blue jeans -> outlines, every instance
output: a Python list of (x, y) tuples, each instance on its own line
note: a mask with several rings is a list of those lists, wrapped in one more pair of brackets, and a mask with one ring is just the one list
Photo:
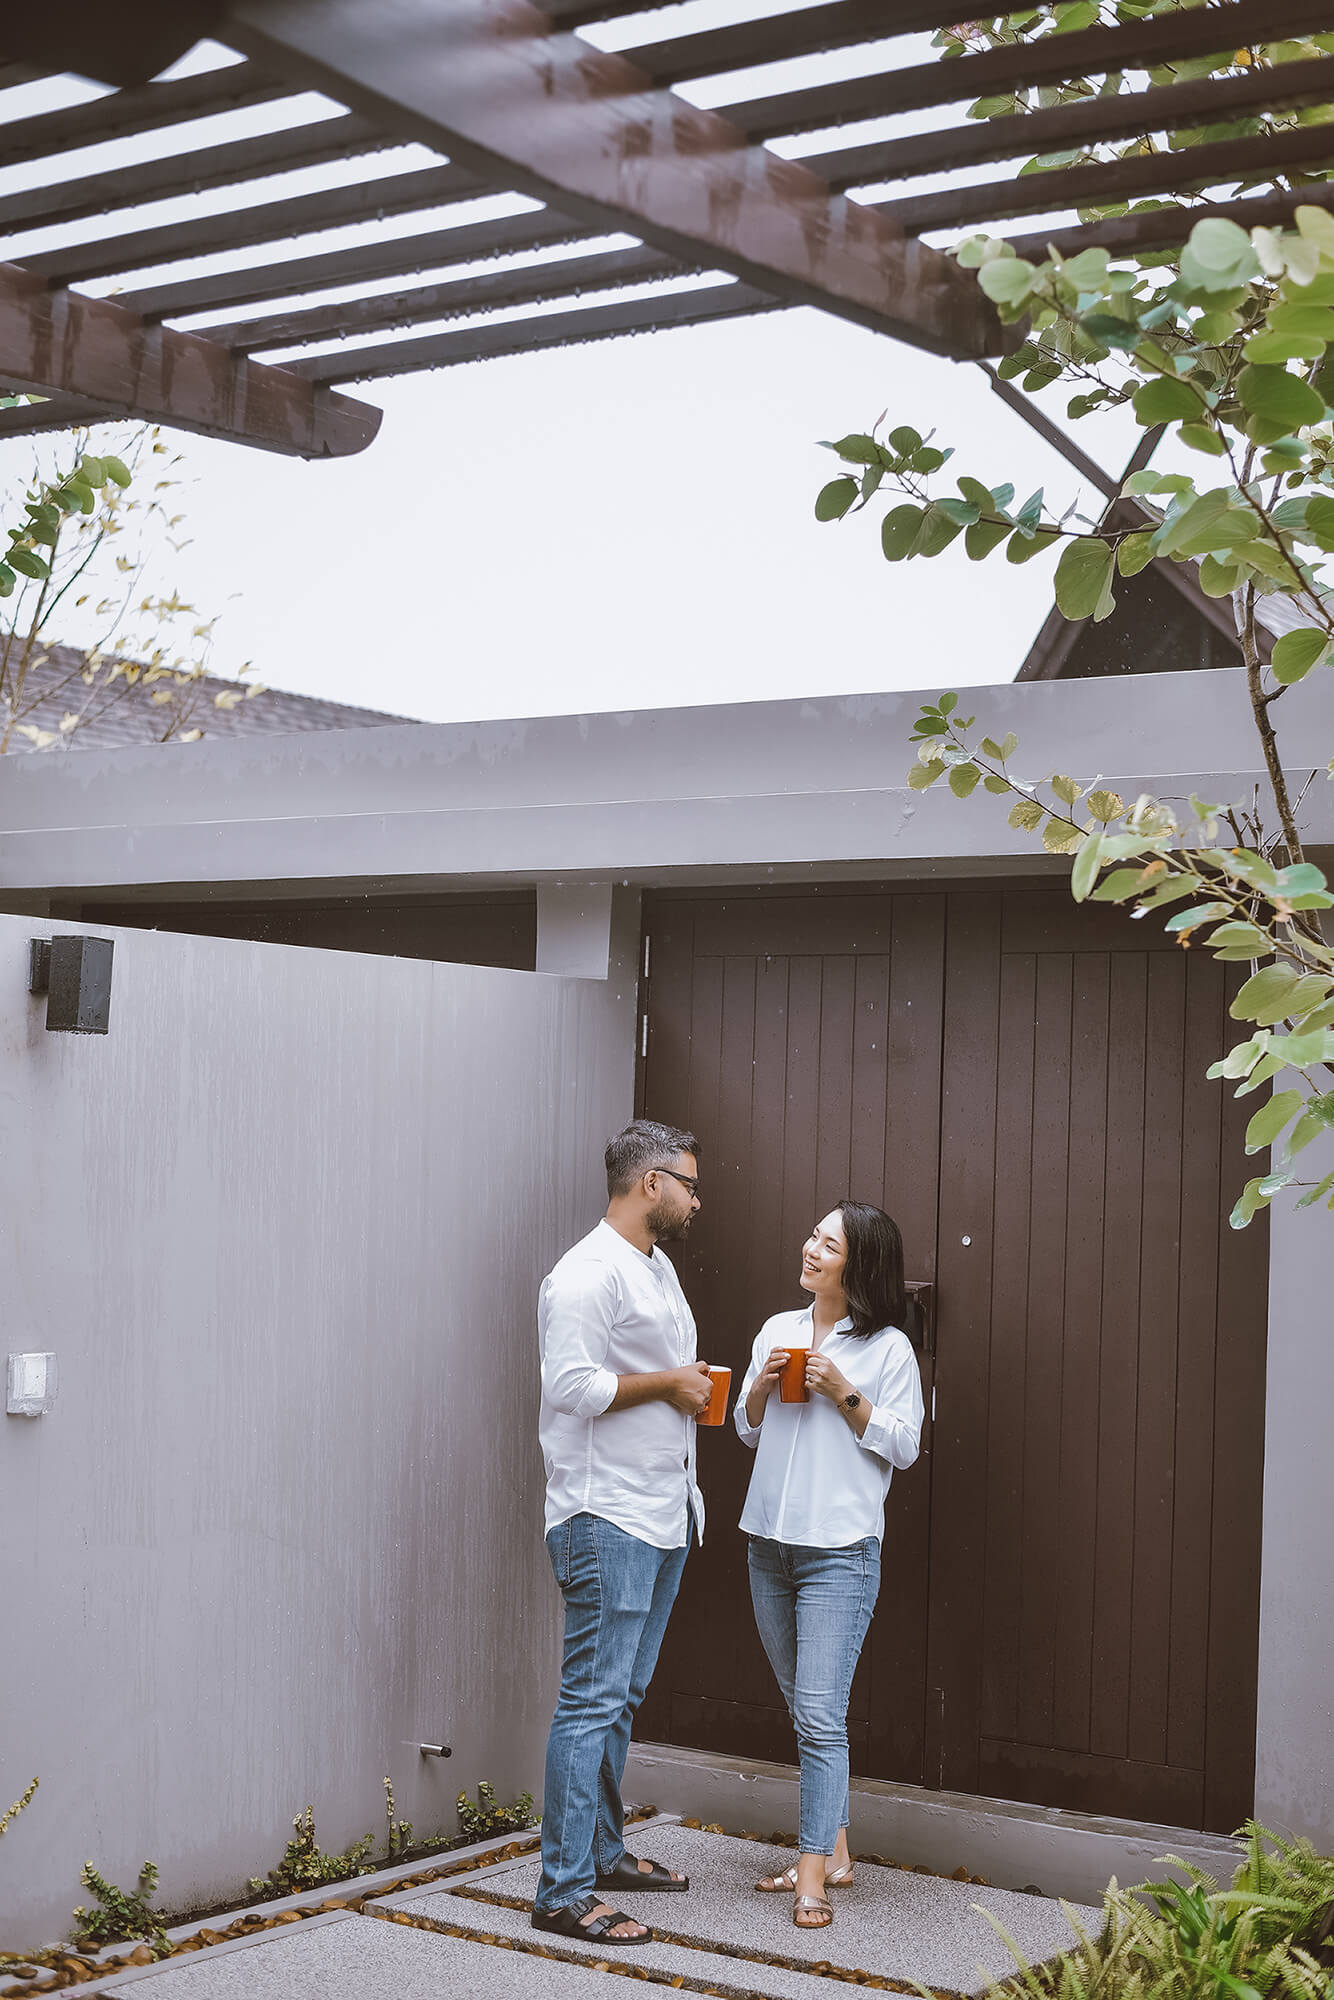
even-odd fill
[(880, 1544), (873, 1535), (843, 1549), (821, 1550), (751, 1536), (748, 1557), (751, 1592), (758, 1631), (796, 1730), (800, 1765), (800, 1852), (832, 1855), (839, 1831), (850, 1823), (849, 1764), (846, 1720), (853, 1676), (878, 1595), (880, 1579)]
[(556, 1910), (593, 1891), (596, 1875), (611, 1872), (624, 1854), (621, 1785), (634, 1715), (644, 1698), (678, 1588), (689, 1545), (662, 1551), (598, 1517), (585, 1512), (552, 1529), (545, 1540), (565, 1606), (564, 1649), (560, 1692), (548, 1740), (542, 1818), (542, 1872), (536, 1899), (538, 1910)]

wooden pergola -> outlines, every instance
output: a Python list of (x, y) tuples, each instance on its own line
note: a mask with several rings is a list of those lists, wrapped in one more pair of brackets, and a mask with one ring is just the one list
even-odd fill
[[(1334, 123), (1309, 123), (1266, 137), (1246, 136), (1243, 121), (1264, 110), (1334, 102), (1334, 55), (1149, 85), (1143, 71), (1334, 28), (1334, 0), (1232, 0), (957, 57), (903, 62), (896, 38), (956, 22), (958, 0), (835, 0), (604, 53), (591, 39), (608, 24), (649, 10), (632, 0), (374, 0), (153, 0), (119, 11), (71, 0), (45, 22), (26, 9), (0, 28), (0, 120), (5, 86), (68, 70), (116, 87), (94, 102), (0, 122), (0, 167), (42, 162), (40, 185), (0, 197), (0, 387), (48, 399), (0, 411), (0, 436), (116, 416), (148, 419), (285, 453), (337, 457), (366, 447), (381, 415), (337, 386), (537, 348), (808, 304), (941, 355), (974, 360), (1002, 352), (1002, 331), (971, 275), (923, 238), (1101, 203), (1185, 194), (1334, 165)], [(1271, 191), (1043, 228), (1016, 241), (1021, 254), (1102, 244), (1119, 251), (1176, 245), (1201, 213), (1225, 213), (1245, 225), (1282, 223), (1298, 200), (1334, 206), (1330, 185), (1315, 181), (1295, 195)], [(1121, 75), (1121, 91), (998, 118), (829, 145), (839, 130), (1077, 77)], [(1089, 167), (1015, 175), (1013, 162), (1064, 148), (1230, 124), (1233, 135)], [(342, 109), (255, 136), (202, 143), (191, 122), (258, 104), (281, 106), (317, 89)], [(182, 130), (181, 150), (102, 174), (63, 174), (63, 156), (93, 143)], [(757, 93), (756, 69), (856, 49), (868, 73)], [(322, 191), (247, 199), (247, 184), (300, 169), (365, 158), (368, 177)], [(123, 213), (125, 226), (5, 261), (4, 238)], [(235, 203), (189, 221), (143, 221), (144, 207), (193, 190), (235, 190)], [(150, 80), (206, 35), (242, 59), (200, 73)], [(421, 215), (425, 226), (330, 250), (320, 236), (350, 224)], [(409, 142), (428, 148), (434, 163), (377, 175), (373, 156)], [(482, 219), (464, 205), (507, 194), (527, 199)], [(678, 88), (707, 82), (717, 108), (699, 109)], [(219, 253), (232, 268), (199, 273), (198, 260)], [(80, 288), (122, 279), (113, 299)]]

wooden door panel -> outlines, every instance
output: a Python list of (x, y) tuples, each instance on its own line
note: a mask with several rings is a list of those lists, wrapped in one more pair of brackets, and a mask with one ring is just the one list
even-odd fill
[[(649, 899), (651, 1034), (640, 1094), (645, 1112), (700, 1131), (706, 1208), (679, 1260), (708, 1356), (741, 1371), (765, 1315), (804, 1300), (795, 1280), (799, 1244), (817, 1213), (845, 1192), (881, 1202), (902, 1225), (911, 1276), (937, 1283), (938, 1352), (921, 1357), (929, 1409), (922, 1462), (891, 1487), (881, 1596), (849, 1711), (856, 1772), (1091, 1811), (1229, 1831), (1249, 1810), (1253, 1779), (1266, 1258), (1264, 1221), (1242, 1235), (1226, 1227), (1247, 1111), (1203, 1076), (1231, 1033), (1224, 971), (1104, 907), (1076, 908), (1057, 886), (918, 894), (884, 890)], [(640, 1734), (790, 1762), (792, 1734), (754, 1632), (738, 1518), (751, 1461), (730, 1430), (700, 1438), (711, 1525), (705, 1549), (691, 1561)]]
[[(806, 922), (807, 898), (666, 900), (648, 916), (650, 1044), (640, 1090), (645, 1114), (679, 1123), (683, 1104), (700, 1139), (704, 1208), (677, 1261), (700, 1328), (701, 1354), (732, 1366), (738, 1387), (755, 1333), (769, 1313), (806, 1303), (797, 1281), (801, 1244), (819, 1213), (848, 1192), (890, 1207), (904, 1227), (914, 1278), (933, 1278), (944, 899), (914, 898), (904, 910), (885, 895), (830, 898)], [(739, 1517), (752, 1461), (730, 1428), (699, 1445), (710, 1522), (704, 1548), (691, 1558), (655, 1680), (637, 1727), (639, 1735), (791, 1762), (792, 1732), (753, 1626)], [(849, 1713), (853, 1764), (862, 1773), (922, 1781), (930, 1439), (923, 1463), (896, 1481), (890, 1499), (881, 1605), (854, 1687)]]

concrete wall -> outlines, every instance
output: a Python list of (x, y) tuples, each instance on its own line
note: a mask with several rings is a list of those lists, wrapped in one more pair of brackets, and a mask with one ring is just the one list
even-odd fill
[[(1322, 1204), (1299, 1213), (1292, 1198), (1279, 1197), (1272, 1206), (1257, 1746), (1256, 1815), (1265, 1825), (1306, 1835), (1325, 1853), (1334, 1853), (1334, 1457), (1331, 1422), (1334, 1405), (1334, 1314), (1331, 1310), (1331, 1275), (1334, 1271), (1334, 1220)], [(1334, 1150), (1318, 1142), (1298, 1157), (1302, 1178), (1315, 1181), (1334, 1166)]]
[[(383, 1775), (420, 1833), (454, 1826), (454, 1795), (486, 1776), (502, 1794), (541, 1789), (541, 1755), (556, 1671), (559, 1601), (542, 1551), (533, 1300), (542, 1272), (602, 1212), (601, 1143), (631, 1113), (637, 898), (618, 896), (607, 983), (134, 931), (117, 932), (109, 1036), (53, 1035), (26, 989), (29, 920), (0, 917), (0, 1303), (5, 1351), (54, 1350), (60, 1365), (58, 1403), (47, 1417), (0, 1417), (0, 1810), (39, 1774), (37, 1797), (0, 1842), (0, 1947), (28, 1948), (64, 1932), (86, 1857), (124, 1883), (152, 1856), (170, 1907), (230, 1896), (277, 1861), (294, 1816), (309, 1800), (328, 1848), (383, 1825)], [(452, 1761), (421, 1760), (415, 1744), (446, 1740)]]
[[(260, 892), (309, 895), (373, 882), (375, 892), (564, 876), (573, 890), (594, 882), (894, 876), (1064, 865), (1007, 825), (1004, 805), (981, 791), (962, 804), (944, 789), (908, 791), (909, 732), (924, 695), (908, 693), (441, 726), (421, 725), (7, 759), (0, 764), (0, 906), (93, 888)], [(1065, 768), (1120, 788), (1243, 802), (1263, 773), (1242, 670), (1028, 684), (968, 690), (980, 727), (1020, 736), (1019, 773)], [(1334, 678), (1320, 674), (1285, 694), (1279, 724), (1283, 751), (1301, 785), (1301, 757), (1334, 738)], [(1334, 839), (1334, 790), (1317, 783), (1303, 809), (1308, 840)]]

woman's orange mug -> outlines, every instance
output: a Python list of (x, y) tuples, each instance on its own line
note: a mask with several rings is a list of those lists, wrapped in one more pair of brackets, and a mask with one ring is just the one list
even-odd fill
[(805, 1403), (809, 1401), (809, 1393), (806, 1387), (805, 1374), (806, 1363), (810, 1350), (804, 1347), (785, 1349), (787, 1357), (779, 1377), (780, 1399), (783, 1403)]
[(711, 1385), (711, 1392), (708, 1404), (697, 1418), (697, 1424), (707, 1426), (721, 1426), (725, 1420), (732, 1372), (730, 1368), (710, 1365), (708, 1369)]

